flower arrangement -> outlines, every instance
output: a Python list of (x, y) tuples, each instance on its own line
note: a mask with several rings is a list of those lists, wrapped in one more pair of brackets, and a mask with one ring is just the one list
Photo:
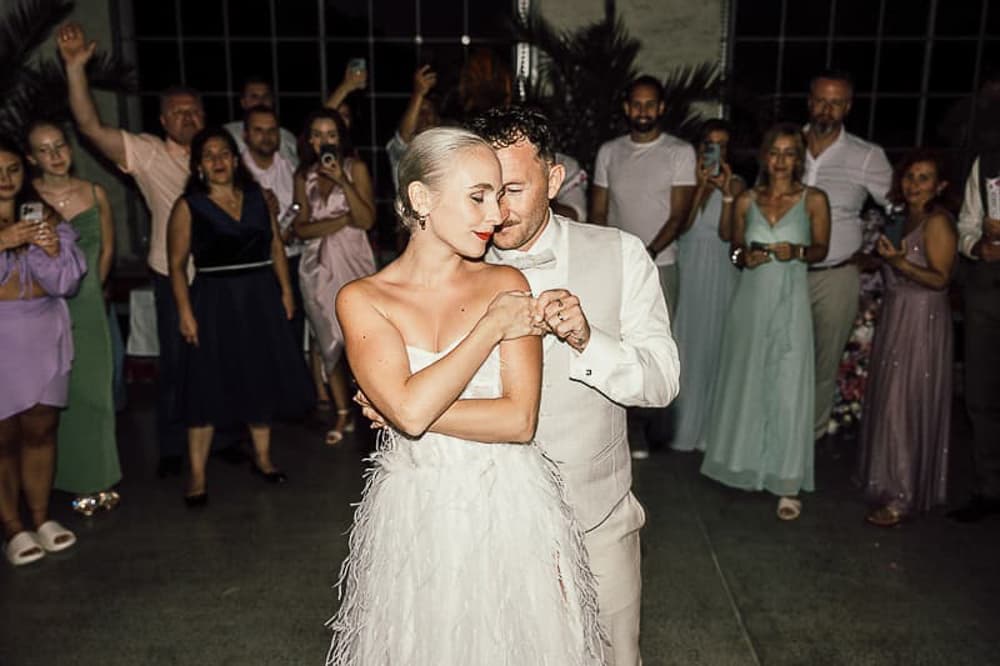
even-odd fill
[[(827, 427), (827, 434), (835, 434), (853, 430), (862, 416), (864, 395), (868, 377), (868, 365), (884, 288), (880, 270), (861, 273), (858, 315), (855, 319), (852, 332), (844, 351), (840, 362), (833, 408)], [(893, 226), (894, 220), (888, 219), (879, 209), (869, 209), (862, 217), (863, 242), (861, 252), (872, 253), (877, 239), (883, 232), (891, 235), (886, 226)]]

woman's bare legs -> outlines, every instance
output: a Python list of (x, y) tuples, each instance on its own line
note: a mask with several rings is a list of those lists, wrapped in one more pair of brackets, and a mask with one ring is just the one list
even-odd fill
[(20, 455), (21, 433), (18, 415), (14, 415), (0, 421), (0, 520), (3, 524), (5, 538), (10, 539), (24, 529), (19, 511), (20, 483)]
[(325, 401), (327, 409), (330, 401), (330, 397), (324, 376), (322, 358), (319, 352), (314, 338), (311, 338), (309, 357), (309, 363), (316, 391), (318, 404), (322, 405)]
[(209, 425), (208, 426), (188, 427), (188, 440), (190, 467), (190, 479), (187, 496), (199, 495), (205, 492), (206, 486), (206, 466), (215, 426)]
[(254, 463), (261, 472), (268, 473), (277, 471), (270, 458), (270, 451), (271, 429), (270, 425), (264, 424), (248, 424), (248, 427), (255, 451), (255, 458)]
[[(19, 417), (22, 440), (20, 456), (20, 469), (22, 489), (35, 527), (40, 526), (48, 520), (48, 507), (55, 473), (56, 457), (56, 444), (59, 416), (59, 408), (39, 404), (21, 413)], [(62, 540), (69, 540), (71, 536), (64, 536)], [(58, 538), (56, 543), (62, 543)]]
[(347, 364), (342, 355), (329, 375), (329, 383), (337, 413), (337, 418), (334, 429), (342, 433), (350, 421), (350, 414), (351, 396), (348, 381)]

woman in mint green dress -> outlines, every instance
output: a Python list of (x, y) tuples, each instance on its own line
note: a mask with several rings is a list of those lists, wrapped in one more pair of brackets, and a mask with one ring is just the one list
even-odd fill
[(100, 186), (74, 177), (70, 173), (73, 152), (61, 127), (45, 122), (36, 122), (29, 128), (28, 139), (30, 150), (29, 160), (39, 173), (33, 184), (39, 193), (79, 234), (78, 247), (86, 255), (87, 271), (75, 296), (68, 299), (75, 353), (70, 377), (68, 404), (60, 419), (57, 450), (56, 488), (76, 495), (73, 507), (88, 516), (98, 509), (111, 509), (117, 505), (119, 498), (113, 487), (121, 478), (115, 433), (115, 420), (113, 396), (113, 364), (110, 335), (102, 288), (112, 265), (114, 237), (111, 209), (105, 192)]
[(805, 161), (805, 146), (798, 126), (783, 124), (768, 130), (761, 148), (762, 184), (745, 192), (737, 199), (732, 231), (732, 262), (742, 269), (725, 323), (714, 399), (709, 420), (702, 473), (729, 486), (752, 491), (766, 490), (779, 496), (777, 516), (784, 520), (794, 520), (801, 512), (800, 491), (813, 491), (813, 443), (812, 420), (814, 399), (813, 334), (806, 265), (825, 258), (829, 239), (829, 208), (825, 192), (804, 186), (801, 179)]

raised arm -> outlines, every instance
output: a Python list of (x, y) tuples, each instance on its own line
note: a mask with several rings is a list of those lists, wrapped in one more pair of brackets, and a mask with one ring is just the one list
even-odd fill
[(356, 90), (363, 89), (367, 86), (367, 69), (360, 70), (350, 67), (350, 62), (345, 70), (344, 76), (342, 80), (338, 85), (330, 94), (324, 103), (324, 106), (332, 110), (336, 110), (346, 99), (350, 94)]
[(416, 70), (413, 77), (413, 90), (407, 106), (399, 122), (398, 131), (400, 138), (407, 144), (413, 139), (416, 130), (422, 104), (427, 95), (436, 84), (437, 80), (437, 75), (432, 69), (430, 65), (424, 65)]
[(83, 29), (78, 23), (71, 22), (63, 25), (56, 31), (57, 48), (65, 64), (70, 109), (80, 132), (85, 136), (100, 150), (103, 155), (121, 167), (127, 167), (126, 149), (121, 130), (103, 124), (92, 97), (86, 72), (86, 66), (96, 49), (96, 41), (87, 42)]
[[(517, 341), (521, 337), (538, 331), (533, 326), (533, 301), (528, 293), (502, 292), (493, 301), (483, 316), (455, 348), (437, 361), (415, 373), (411, 373), (405, 341), (399, 331), (379, 308), (373, 288), (362, 279), (341, 288), (337, 301), (337, 314), (344, 332), (347, 355), (362, 390), (374, 407), (389, 423), (410, 436), (419, 436), (437, 422), (454, 403), (495, 346), (505, 340), (501, 353), (513, 366), (504, 371), (511, 383), (501, 401), (491, 401), (494, 407), (512, 407), (500, 414), (489, 411), (490, 423), (472, 424), (490, 436), (477, 436), (479, 441), (529, 441), (533, 434), (537, 415), (539, 375), (531, 376), (531, 341)], [(474, 432), (463, 428), (473, 418), (482, 419), (482, 412), (477, 415), (457, 415), (458, 427), (468, 434)], [(536, 348), (535, 362), (540, 366), (540, 348)], [(511, 282), (527, 289), (527, 284), (521, 276), (521, 283)]]

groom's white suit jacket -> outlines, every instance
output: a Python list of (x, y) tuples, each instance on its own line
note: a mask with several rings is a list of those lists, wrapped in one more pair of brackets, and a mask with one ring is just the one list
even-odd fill
[(582, 355), (551, 334), (544, 338), (544, 363), (540, 410), (536, 442), (558, 466), (567, 485), (568, 498), (585, 530), (597, 528), (631, 491), (631, 460), (627, 437), (625, 406), (661, 407), (667, 405), (678, 393), (680, 370), (677, 349), (670, 332), (670, 324), (657, 270), (639, 239), (618, 229), (575, 222), (549, 212), (549, 222), (530, 251), (490, 249), (487, 261), (516, 266), (524, 272), (535, 296), (548, 289), (563, 288), (577, 295), (591, 328), (591, 338)]

